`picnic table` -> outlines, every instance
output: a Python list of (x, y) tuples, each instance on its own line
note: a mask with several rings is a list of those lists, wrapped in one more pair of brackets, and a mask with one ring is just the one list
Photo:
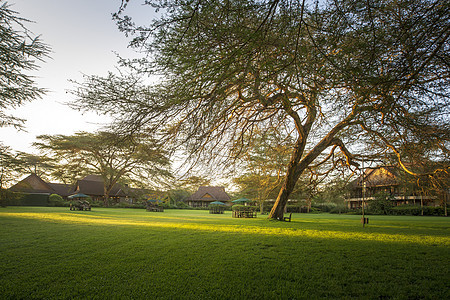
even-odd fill
[(238, 218), (256, 218), (257, 216), (257, 212), (253, 210), (236, 210), (234, 211), (232, 216)]
[(73, 200), (71, 201), (70, 202), (70, 210), (77, 210), (86, 211), (91, 210), (91, 206), (89, 202), (85, 200)]
[(220, 206), (211, 206), (209, 210), (209, 213), (212, 214), (223, 214), (225, 209), (224, 207)]

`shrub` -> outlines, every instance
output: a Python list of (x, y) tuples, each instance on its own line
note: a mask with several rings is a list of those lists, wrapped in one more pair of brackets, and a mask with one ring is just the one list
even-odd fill
[(329, 212), (337, 206), (337, 204), (333, 203), (318, 203), (320, 204), (316, 204), (312, 205), (310, 213), (311, 212), (316, 212), (316, 213), (320, 211), (323, 212)]
[(146, 208), (146, 205), (142, 203), (133, 203), (123, 202), (119, 202), (112, 205), (109, 207), (118, 208), (131, 208), (142, 209)]
[(385, 215), (390, 214), (393, 204), (392, 205), (393, 196), (389, 193), (383, 192), (381, 193), (377, 193), (374, 198), (374, 199), (369, 202), (369, 209), (371, 213), (378, 214), (383, 214)]
[(405, 205), (403, 206), (392, 207), (390, 210), (390, 214), (395, 215), (411, 215), (416, 216), (421, 215), (421, 208), (422, 207), (418, 206)]
[(329, 211), (332, 214), (340, 214), (344, 213), (345, 214), (350, 212), (351, 210), (345, 205), (337, 205)]
[(159, 204), (159, 206), (161, 206), (165, 209), (172, 209), (177, 208), (177, 206), (169, 203), (164, 202), (164, 203)]
[(291, 213), (303, 213), (307, 212), (307, 207), (306, 207), (299, 205), (287, 205), (286, 208), (287, 212)]
[(11, 192), (10, 190), (5, 189), (1, 188), (3, 189), (0, 189), (0, 206), (2, 207), (6, 207), (7, 205), (11, 205), (12, 203), (16, 198), (20, 200), (21, 197), (16, 193)]
[(49, 196), (45, 194), (27, 194), (23, 193), (11, 192), (8, 191), (8, 195), (6, 199), (6, 203), (7, 205), (16, 206), (48, 206), (48, 200)]
[(256, 206), (248, 206), (236, 204), (232, 206), (232, 211), (255, 211), (259, 208)]
[(90, 200), (91, 207), (104, 207), (104, 202), (102, 201), (92, 200), (91, 202)]
[[(408, 205), (404, 205), (402, 206), (392, 207), (390, 210), (390, 214), (395, 215), (409, 215), (418, 216), (422, 214), (422, 209), (420, 206)], [(423, 206), (423, 215), (430, 216), (443, 216), (445, 212), (443, 207), (442, 207)]]
[(190, 208), (189, 205), (184, 202), (181, 201), (176, 203), (176, 207), (182, 209), (186, 209)]
[(425, 206), (424, 209), (424, 215), (431, 216), (443, 216), (445, 213), (444, 207), (439, 207)]
[(48, 205), (48, 206), (55, 207), (65, 207), (69, 206), (69, 202), (63, 199), (60, 195), (56, 194), (52, 194), (49, 196)]

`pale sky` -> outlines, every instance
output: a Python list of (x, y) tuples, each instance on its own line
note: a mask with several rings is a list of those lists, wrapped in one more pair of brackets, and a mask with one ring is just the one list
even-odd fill
[[(66, 92), (74, 86), (67, 80), (71, 79), (81, 82), (82, 74), (93, 75), (105, 75), (109, 71), (113, 70), (117, 60), (115, 51), (123, 57), (132, 57), (136, 54), (128, 48), (128, 40), (123, 33), (119, 32), (111, 16), (120, 6), (122, 0), (9, 0), (10, 9), (18, 12), (20, 16), (30, 20), (35, 23), (26, 23), (26, 27), (36, 35), (41, 35), (41, 39), (51, 47), (52, 53), (45, 63), (40, 63), (40, 68), (31, 74), (36, 76), (37, 85), (50, 91), (46, 95), (11, 112), (15, 116), (27, 119), (25, 126), (26, 132), (19, 132), (13, 128), (0, 128), (0, 141), (14, 150), (29, 152), (36, 152), (31, 145), (35, 140), (35, 136), (43, 134), (63, 134), (68, 135), (78, 131), (94, 131), (108, 120), (104, 117), (98, 116), (93, 113), (83, 115), (79, 112), (73, 110), (64, 104), (73, 100), (74, 96)], [(132, 0), (127, 10), (127, 14), (137, 17), (140, 22), (151, 19), (152, 10), (146, 6), (141, 6), (142, 0)]]

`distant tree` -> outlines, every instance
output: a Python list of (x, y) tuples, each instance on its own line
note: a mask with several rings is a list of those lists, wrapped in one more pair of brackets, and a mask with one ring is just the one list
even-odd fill
[(348, 193), (348, 189), (347, 191), (349, 181), (347, 174), (347, 178), (341, 175), (334, 177), (327, 181), (322, 183), (319, 188), (317, 193), (314, 198), (315, 202), (326, 203), (333, 203), (339, 205), (343, 205)]
[(91, 77), (77, 87), (79, 108), (113, 114), (118, 125), (124, 129), (166, 130), (162, 136), (178, 150), (184, 149), (193, 160), (216, 164), (238, 157), (250, 150), (255, 129), (284, 128), (294, 139), (282, 186), (269, 218), (282, 219), (285, 206), (299, 179), (305, 171), (325, 160), (332, 160), (334, 166), (342, 162), (356, 169), (361, 155), (375, 155), (388, 151), (395, 153), (399, 162), (406, 169), (399, 147), (398, 138), (408, 136), (410, 140), (421, 137), (441, 141), (442, 151), (448, 151), (449, 84), (450, 36), (449, 3), (443, 0), (366, 1), (346, 0), (327, 1), (310, 5), (305, 1), (195, 1), (144, 1), (164, 12), (148, 27), (137, 25), (128, 16), (116, 15), (120, 29), (136, 37), (131, 43), (146, 54), (135, 66), (141, 74), (160, 76), (161, 81), (152, 87), (140, 88), (138, 84), (132, 84), (136, 102), (106, 97), (100, 99), (88, 97), (95, 92), (120, 88), (107, 78)]
[(38, 68), (37, 61), (42, 61), (47, 58), (50, 51), (49, 47), (41, 41), (39, 37), (34, 36), (24, 25), (28, 20), (18, 16), (18, 13), (10, 9), (10, 5), (5, 1), (0, 1), (0, 105), (0, 127), (7, 126), (13, 126), (20, 129), (23, 125), (24, 120), (5, 113), (7, 109), (16, 108), (27, 102), (40, 97), (45, 93), (44, 89), (36, 87), (33, 76), (27, 73)]
[(23, 152), (18, 152), (16, 156), (19, 163), (20, 172), (23, 174), (28, 174), (33, 173), (37, 175), (42, 178), (46, 178), (53, 173), (55, 168), (53, 159), (46, 156), (42, 155), (31, 154)]
[(172, 204), (176, 205), (181, 202), (188, 197), (191, 193), (185, 190), (181, 189), (173, 189), (168, 191), (168, 199)]
[(17, 154), (13, 153), (10, 147), (5, 146), (0, 143), (0, 206), (5, 207), (7, 204), (8, 200), (12, 200), (13, 197), (15, 197), (14, 194), (7, 189), (17, 179), (20, 174), (21, 166), (21, 162), (17, 158)]
[(382, 214), (387, 215), (389, 212), (389, 208), (390, 208), (394, 205), (392, 204), (393, 196), (389, 193), (383, 192), (375, 194), (373, 199), (370, 201), (369, 206), (370, 210), (378, 214)]
[(166, 179), (171, 178), (170, 167), (170, 162), (167, 151), (163, 149), (161, 144), (150, 137), (142, 134), (122, 136), (111, 132), (105, 132), (91, 133), (81, 132), (70, 136), (62, 135), (42, 135), (37, 137), (41, 142), (34, 144), (54, 159), (57, 167), (57, 173), (64, 177), (73, 179), (82, 175), (93, 174), (101, 175), (104, 182), (104, 203), (108, 205), (109, 194), (114, 185), (125, 178), (132, 182), (144, 185), (153, 185), (163, 184)]
[(178, 180), (177, 185), (178, 189), (187, 191), (192, 194), (193, 193), (198, 190), (199, 186), (207, 186), (211, 185), (211, 181), (210, 179), (198, 176), (189, 176), (189, 177)]
[(14, 153), (10, 147), (0, 144), (0, 189), (4, 189), (8, 187), (11, 183), (15, 181), (21, 173), (21, 162), (18, 158), (18, 155)]
[(171, 187), (168, 192), (168, 201), (172, 204), (177, 205), (184, 205), (179, 203), (182, 202), (190, 195), (197, 191), (200, 186), (211, 186), (211, 180), (200, 176), (191, 176), (176, 180), (171, 184)]
[(276, 199), (278, 191), (281, 187), (283, 180), (283, 175), (286, 170), (286, 166), (289, 160), (290, 151), (293, 141), (289, 135), (283, 134), (279, 131), (269, 131), (263, 132), (255, 130), (254, 137), (247, 151), (243, 153), (239, 161), (239, 165), (242, 175), (233, 179), (234, 184), (238, 186), (240, 190), (239, 195), (243, 197), (251, 198), (259, 204), (262, 213), (264, 209), (264, 202), (269, 199)]
[(257, 174), (250, 174), (248, 173), (233, 179), (233, 183), (238, 187), (239, 191), (238, 193), (239, 197), (243, 197), (251, 199), (257, 202), (260, 208), (260, 211), (263, 212), (264, 208), (264, 204), (266, 200), (276, 199), (277, 193), (282, 183), (281, 178), (276, 176), (263, 175)]

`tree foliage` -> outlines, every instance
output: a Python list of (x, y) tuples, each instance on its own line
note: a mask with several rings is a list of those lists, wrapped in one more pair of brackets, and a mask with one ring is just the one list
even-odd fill
[(54, 160), (48, 156), (42, 155), (31, 154), (23, 152), (18, 152), (16, 155), (18, 161), (20, 165), (20, 172), (23, 174), (28, 174), (33, 173), (44, 179), (53, 173), (56, 167), (55, 168)]
[(192, 176), (178, 180), (177, 187), (178, 189), (187, 191), (188, 192), (192, 194), (193, 193), (198, 190), (199, 185), (200, 186), (207, 186), (211, 185), (211, 181), (210, 179), (198, 176)]
[(18, 174), (20, 174), (21, 166), (20, 160), (17, 158), (17, 154), (13, 153), (10, 147), (0, 144), (0, 189), (4, 189), (8, 187), (13, 181), (17, 179)]
[(17, 154), (13, 152), (11, 148), (0, 143), (0, 206), (5, 208), (9, 200), (13, 200), (19, 197), (8, 189), (17, 179), (21, 174), (22, 164)]
[(283, 176), (286, 170), (286, 166), (289, 159), (289, 154), (293, 143), (289, 135), (285, 136), (277, 131), (273, 132), (265, 131), (267, 132), (255, 132), (249, 149), (241, 155), (239, 162), (240, 171), (243, 175), (233, 178), (233, 182), (239, 189), (239, 195), (256, 201), (259, 205), (262, 213), (265, 200), (276, 199), (277, 193), (281, 187)]
[(20, 152), (13, 151), (10, 147), (0, 144), (0, 188), (8, 188), (12, 185), (17, 182), (20, 177), (24, 175), (28, 175), (31, 173), (37, 174), (40, 178), (46, 178), (48, 174), (52, 172), (54, 166), (51, 159), (45, 156), (41, 156)]
[(284, 179), (270, 218), (282, 218), (285, 205), (299, 178), (308, 168), (320, 166), (329, 161), (332, 167), (343, 165), (357, 169), (360, 155), (375, 156), (387, 151), (393, 152), (402, 166), (406, 168), (400, 148), (403, 144), (431, 140), (438, 145), (439, 154), (448, 153), (449, 139), (449, 52), (450, 18), (448, 1), (440, 0), (369, 1), (343, 0), (310, 3), (306, 1), (245, 1), (241, 0), (189, 1), (144, 1), (161, 12), (149, 27), (137, 25), (121, 11), (116, 17), (120, 29), (135, 36), (131, 44), (148, 55), (132, 64), (141, 74), (161, 76), (161, 83), (145, 88), (138, 101), (128, 101), (119, 107), (115, 100), (102, 99), (102, 102), (85, 96), (90, 80), (78, 88), (79, 104), (83, 109), (95, 109), (113, 114), (122, 128), (144, 127), (148, 130), (164, 130), (164, 137), (179, 149), (183, 149), (196, 161), (201, 155), (214, 164), (239, 157), (250, 150), (255, 132), (270, 129), (282, 129), (293, 141)]
[(10, 5), (4, 1), (0, 1), (0, 127), (7, 126), (13, 126), (21, 128), (24, 120), (7, 114), (6, 110), (16, 108), (31, 100), (42, 96), (45, 90), (36, 86), (34, 81), (34, 77), (28, 73), (38, 68), (37, 62), (42, 61), (47, 58), (50, 51), (49, 47), (40, 40), (39, 36), (34, 36), (24, 25), (28, 20), (18, 16), (18, 13), (10, 9)]
[(127, 180), (137, 184), (154, 185), (162, 184), (167, 179), (171, 177), (169, 169), (170, 162), (167, 153), (157, 141), (143, 134), (122, 136), (116, 133), (104, 132), (92, 133), (80, 132), (70, 136), (62, 135), (42, 135), (37, 138), (42, 141), (34, 144), (40, 149), (49, 154), (55, 161), (58, 168), (54, 174), (72, 182), (83, 175), (94, 174), (101, 175), (104, 182), (104, 201), (107, 206), (110, 190), (121, 180)]

